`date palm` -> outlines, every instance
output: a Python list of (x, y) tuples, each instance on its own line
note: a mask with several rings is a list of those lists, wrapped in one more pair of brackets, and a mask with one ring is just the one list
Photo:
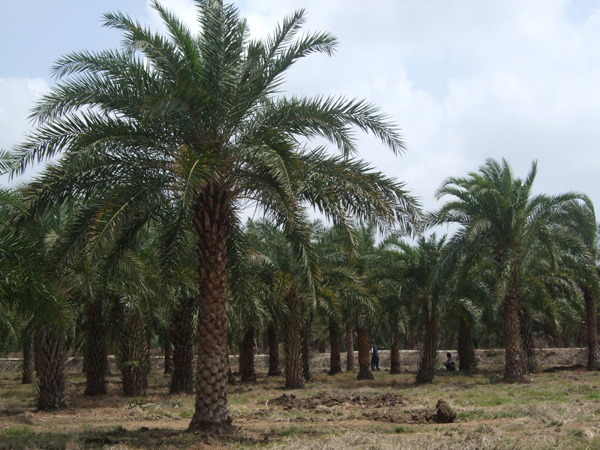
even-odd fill
[(521, 308), (521, 300), (519, 296), (519, 276), (524, 258), (523, 253), (537, 242), (555, 248), (560, 248), (558, 242), (568, 242), (572, 235), (565, 227), (573, 218), (569, 216), (571, 206), (579, 201), (591, 208), (591, 203), (584, 195), (572, 192), (555, 196), (533, 195), (532, 188), (537, 171), (537, 163), (533, 163), (530, 171), (525, 179), (515, 178), (507, 160), (500, 162), (489, 159), (478, 171), (465, 177), (452, 177), (447, 179), (437, 191), (438, 198), (449, 196), (454, 197), (431, 216), (431, 224), (454, 223), (460, 227), (454, 240), (470, 246), (480, 252), (490, 252), (497, 266), (498, 278), (494, 289), (502, 306), (504, 317), (504, 343), (506, 354), (504, 380), (510, 382), (521, 380), (523, 375), (519, 312)]
[[(91, 227), (99, 241), (129, 216), (143, 223), (167, 201), (177, 203), (184, 219), (197, 235), (199, 286), (198, 358), (195, 412), (190, 429), (221, 428), (231, 423), (226, 392), (228, 365), (226, 304), (227, 241), (241, 208), (251, 203), (264, 210), (281, 227), (302, 256), (308, 277), (311, 272), (310, 236), (303, 208), (308, 202), (337, 223), (346, 223), (351, 215), (375, 220), (382, 229), (398, 221), (408, 223), (417, 213), (416, 204), (399, 183), (391, 180), (351, 157), (356, 148), (352, 127), (371, 132), (396, 154), (404, 149), (398, 130), (371, 103), (334, 97), (286, 98), (277, 94), (287, 71), (297, 60), (313, 53), (332, 54), (337, 41), (329, 32), (298, 35), (306, 16), (302, 10), (288, 16), (265, 41), (250, 40), (247, 24), (235, 7), (216, 0), (196, 0), (200, 31), (196, 36), (157, 1), (151, 2), (168, 31), (167, 37), (152, 32), (123, 13), (105, 14), (105, 25), (123, 31), (124, 49), (98, 52), (79, 51), (61, 58), (53, 69), (60, 82), (39, 103), (32, 113), (38, 127), (17, 150), (21, 159), (17, 174), (35, 160), (61, 156), (32, 186), (32, 203), (36, 208), (80, 194), (105, 198), (105, 212)], [(323, 136), (343, 153), (337, 158), (323, 149), (304, 148), (301, 140)]]

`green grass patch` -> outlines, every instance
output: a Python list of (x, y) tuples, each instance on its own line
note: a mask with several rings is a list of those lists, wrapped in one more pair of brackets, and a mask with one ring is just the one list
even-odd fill
[(302, 429), (298, 427), (294, 426), (290, 426), (290, 427), (279, 430), (276, 430), (272, 429), (273, 433), (275, 433), (282, 437), (296, 436), (304, 433)]
[(11, 427), (1, 430), (0, 431), (0, 436), (14, 438), (27, 438), (32, 436), (35, 434), (32, 429), (26, 426), (21, 427), (17, 427), (11, 428)]
[(464, 411), (460, 412), (457, 414), (457, 418), (461, 420), (478, 420), (491, 418), (488, 412), (481, 410), (474, 410), (472, 411)]
[(192, 418), (194, 414), (194, 411), (190, 409), (184, 409), (178, 412), (178, 416), (183, 419), (185, 419)]

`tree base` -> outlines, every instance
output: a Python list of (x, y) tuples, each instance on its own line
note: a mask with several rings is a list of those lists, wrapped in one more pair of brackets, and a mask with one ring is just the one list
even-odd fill
[(342, 373), (342, 371), (341, 367), (336, 367), (338, 368), (332, 368), (328, 373), (328, 375), (336, 375)]
[(218, 422), (196, 421), (192, 420), (187, 430), (189, 432), (218, 435), (233, 435), (239, 433), (239, 428), (234, 426), (230, 417), (229, 420), (225, 422)]
[(517, 383), (525, 383), (528, 381), (522, 375), (520, 376), (511, 376), (509, 377), (505, 375), (502, 380), (503, 382), (508, 384)]
[(279, 376), (283, 375), (283, 373), (281, 369), (273, 371), (270, 370), (267, 375), (268, 376), (270, 377), (275, 376)]
[(105, 385), (103, 388), (86, 388), (86, 389), (84, 393), (85, 396), (98, 396), (107, 395), (107, 390)]
[(374, 380), (374, 376), (372, 372), (370, 371), (359, 371), (359, 372), (356, 379), (359, 380)]

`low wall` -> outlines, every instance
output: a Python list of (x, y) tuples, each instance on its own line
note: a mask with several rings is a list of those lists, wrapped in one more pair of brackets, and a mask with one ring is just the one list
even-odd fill
[[(535, 354), (541, 369), (550, 367), (571, 366), (578, 364), (585, 365), (587, 361), (587, 348), (546, 348), (542, 349), (536, 349)], [(505, 349), (481, 349), (475, 351), (479, 369), (486, 370), (502, 370), (504, 366), (505, 354)], [(418, 366), (420, 354), (418, 350), (400, 350), (401, 370), (416, 372)], [(329, 369), (329, 353), (319, 353), (313, 355), (311, 359), (311, 368), (320, 369)], [(382, 369), (390, 368), (390, 350), (379, 350), (380, 360), (379, 364)], [(268, 355), (255, 355), (255, 367), (268, 369)], [(441, 350), (437, 353), (440, 367), (446, 359), (446, 353), (450, 351), (455, 359), (457, 355), (456, 350)], [(232, 370), (236, 370), (238, 366), (237, 356), (232, 356), (230, 360), (232, 365)], [(346, 355), (342, 353), (342, 367), (345, 367)], [(354, 352), (356, 363), (358, 360), (358, 352)]]
[[(536, 356), (542, 370), (549, 367), (572, 366), (578, 364), (585, 365), (587, 361), (587, 348), (545, 348), (536, 350)], [(481, 349), (476, 351), (476, 356), (479, 360), (478, 368), (484, 370), (503, 370), (505, 354), (504, 349)], [(408, 371), (416, 371), (419, 359), (419, 352), (415, 350), (401, 350), (401, 369)], [(22, 358), (0, 358), (0, 371), (6, 371), (17, 372), (21, 370)], [(311, 359), (311, 367), (316, 370), (329, 368), (329, 353), (315, 353)], [(380, 367), (384, 369), (390, 367), (390, 350), (380, 350)], [(268, 368), (268, 355), (255, 355), (255, 367), (260, 370)], [(81, 371), (81, 358), (68, 358), (67, 365), (67, 371)], [(152, 369), (162, 370), (164, 366), (164, 358), (160, 356), (151, 356)], [(457, 354), (454, 350), (440, 350), (438, 358), (440, 365), (446, 359), (445, 354), (450, 351), (455, 358)], [(230, 359), (232, 370), (237, 372), (238, 366), (238, 355), (232, 355)], [(108, 360), (112, 371), (117, 371), (115, 356), (110, 355)], [(345, 353), (342, 353), (342, 366), (345, 367)], [(355, 360), (358, 361), (358, 352), (355, 352)]]

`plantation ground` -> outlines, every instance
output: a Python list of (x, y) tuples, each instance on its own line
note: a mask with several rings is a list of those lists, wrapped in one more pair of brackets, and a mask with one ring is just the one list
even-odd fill
[[(600, 448), (600, 373), (576, 370), (529, 375), (527, 383), (510, 385), (500, 384), (500, 373), (487, 371), (471, 375), (440, 372), (432, 385), (418, 386), (414, 384), (414, 374), (391, 375), (385, 371), (377, 372), (375, 381), (355, 381), (356, 371), (332, 377), (319, 371), (303, 390), (289, 391), (281, 389), (283, 379), (261, 377), (254, 383), (239, 383), (229, 388), (230, 409), (239, 432), (231, 437), (185, 433), (193, 413), (194, 397), (190, 395), (167, 396), (168, 380), (158, 370), (152, 373), (149, 394), (141, 398), (125, 398), (120, 395), (119, 379), (116, 373), (110, 379), (108, 396), (97, 398), (83, 397), (84, 379), (80, 373), (69, 373), (69, 408), (54, 412), (35, 412), (34, 407), (34, 386), (20, 385), (20, 373), (8, 370), (0, 375), (0, 448), (92, 448), (121, 449), (144, 448), (186, 449), (241, 448), (296, 449), (489, 448), (576, 448)], [(455, 423), (438, 423), (429, 419), (434, 413), (438, 399), (445, 399), (457, 415)]]

